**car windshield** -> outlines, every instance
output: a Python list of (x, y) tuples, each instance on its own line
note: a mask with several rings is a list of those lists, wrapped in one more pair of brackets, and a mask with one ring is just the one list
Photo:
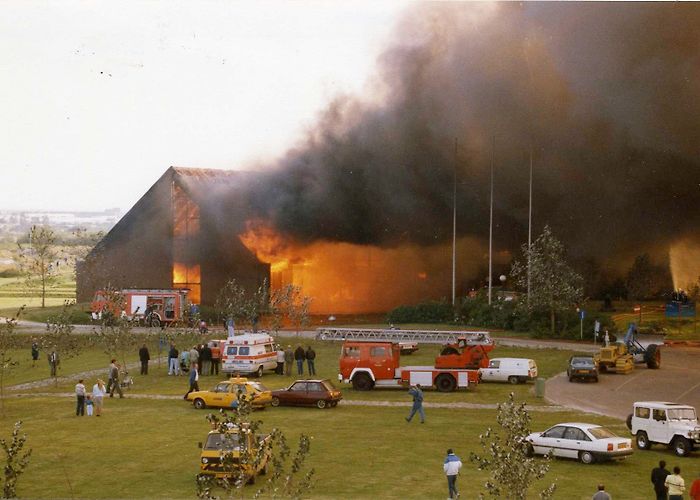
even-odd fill
[(596, 439), (602, 439), (618, 437), (618, 436), (608, 429), (603, 427), (593, 427), (586, 430)]
[(205, 450), (222, 450), (231, 451), (239, 449), (239, 438), (238, 434), (234, 433), (220, 434), (222, 433), (215, 433), (209, 435), (206, 443), (204, 447)]
[(677, 409), (669, 409), (667, 414), (668, 416), (668, 420), (687, 420), (692, 421), (696, 420), (696, 413), (694, 408), (681, 408)]
[(591, 358), (573, 358), (570, 363), (574, 366), (590, 366), (594, 365), (593, 359)]
[(248, 384), (258, 391), (260, 392), (264, 392), (269, 390), (262, 384), (263, 383), (258, 382), (248, 382)]

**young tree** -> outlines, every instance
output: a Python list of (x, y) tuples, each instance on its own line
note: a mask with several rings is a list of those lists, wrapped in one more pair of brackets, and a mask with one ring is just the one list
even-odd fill
[[(47, 319), (46, 332), (41, 338), (40, 343), (45, 352), (49, 353), (54, 352), (58, 355), (58, 360), (66, 360), (79, 354), (82, 346), (77, 336), (73, 334), (74, 329), (70, 317), (70, 307), (73, 305), (71, 301), (65, 301), (61, 311), (57, 316), (52, 316)], [(57, 385), (58, 369), (53, 372), (54, 383)]]
[(553, 235), (549, 227), (545, 226), (543, 233), (537, 238), (530, 248), (526, 245), (522, 245), (523, 261), (515, 260), (512, 266), (511, 273), (520, 289), (527, 289), (528, 281), (528, 259), (530, 263), (530, 292), (529, 307), (533, 309), (543, 309), (548, 311), (550, 316), (551, 333), (555, 335), (556, 327), (556, 317), (559, 312), (580, 303), (583, 297), (583, 278), (567, 264), (564, 245)]
[(626, 283), (629, 298), (633, 300), (647, 300), (652, 299), (661, 295), (666, 291), (670, 291), (673, 286), (669, 271), (667, 266), (660, 266), (653, 263), (649, 255), (645, 253), (636, 257), (634, 262), (628, 271)]
[(17, 483), (20, 475), (24, 472), (28, 465), (32, 450), (23, 451), (27, 438), (25, 434), (20, 435), (22, 421), (17, 421), (14, 426), (11, 442), (8, 443), (5, 439), (0, 439), (0, 446), (3, 450), (5, 454), (4, 476), (3, 487), (3, 498), (17, 498)]
[(295, 328), (298, 335), (300, 328), (307, 326), (310, 320), (309, 309), (312, 301), (311, 297), (303, 295), (301, 287), (289, 284), (279, 289), (272, 292), (270, 302), (270, 311), (272, 318), (273, 329), (276, 331), (280, 328), (284, 317), (288, 318), (291, 323)]
[(24, 306), (18, 310), (14, 318), (6, 318), (4, 323), (0, 324), (0, 410), (4, 417), (4, 392), (5, 376), (19, 363), (11, 357), (11, 350), (16, 347), (17, 339), (14, 332), (19, 318), (23, 310)]
[(28, 234), (28, 245), (24, 246), (18, 242), (18, 255), (21, 269), (26, 278), (26, 283), (28, 287), (39, 285), (41, 290), (41, 308), (45, 307), (46, 288), (55, 282), (57, 270), (56, 259), (57, 261), (56, 236), (54, 232), (50, 227), (44, 226), (32, 226)]
[[(498, 404), (497, 422), (503, 435), (490, 427), (479, 438), (484, 455), (471, 453), (470, 460), (477, 464), (478, 470), (490, 471), (490, 475), (484, 486), (489, 496), (520, 500), (525, 500), (533, 483), (544, 477), (549, 468), (549, 455), (542, 460), (532, 458), (532, 447), (525, 439), (530, 433), (530, 417), (523, 403), (516, 403), (512, 392), (507, 402)], [(538, 494), (541, 499), (551, 498), (557, 485), (553, 483)], [(479, 498), (485, 498), (482, 493)]]

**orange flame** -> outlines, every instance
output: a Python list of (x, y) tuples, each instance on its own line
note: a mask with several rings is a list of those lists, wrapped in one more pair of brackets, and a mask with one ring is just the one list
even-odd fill
[[(412, 304), (427, 300), (449, 297), (451, 293), (451, 246), (447, 244), (424, 247), (408, 244), (394, 248), (386, 248), (320, 240), (306, 244), (297, 242), (276, 232), (268, 225), (259, 221), (248, 221), (246, 233), (238, 236), (242, 243), (262, 261), (271, 264), (271, 288), (277, 289), (289, 284), (300, 286), (303, 294), (313, 298), (311, 312), (318, 314), (336, 314), (385, 312), (401, 304)], [(459, 278), (475, 276), (480, 263), (477, 257), (483, 255), (483, 248), (473, 240), (463, 238), (458, 243), (458, 260)]]

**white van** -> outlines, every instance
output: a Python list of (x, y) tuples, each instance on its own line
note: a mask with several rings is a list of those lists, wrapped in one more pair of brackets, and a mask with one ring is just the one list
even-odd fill
[(523, 383), (536, 378), (538, 374), (537, 366), (534, 360), (523, 358), (494, 358), (490, 360), (488, 368), (480, 368), (481, 382), (507, 382), (514, 384)]
[(221, 360), (221, 368), (224, 373), (233, 374), (254, 374), (260, 377), (265, 369), (275, 369), (277, 365), (276, 358), (276, 344), (273, 337), (267, 334), (259, 333), (252, 333), (229, 337), (222, 345)]

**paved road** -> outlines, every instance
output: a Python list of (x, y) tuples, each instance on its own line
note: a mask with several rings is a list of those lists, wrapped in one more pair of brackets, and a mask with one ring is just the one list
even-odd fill
[(662, 358), (661, 368), (653, 371), (640, 364), (633, 372), (626, 375), (619, 374), (604, 374), (599, 377), (599, 383), (583, 382), (569, 382), (564, 372), (548, 380), (546, 384), (546, 399), (551, 403), (576, 409), (623, 419), (631, 412), (632, 404), (636, 401), (668, 401), (689, 404), (700, 410), (700, 349), (679, 347), (669, 348), (661, 348)]

